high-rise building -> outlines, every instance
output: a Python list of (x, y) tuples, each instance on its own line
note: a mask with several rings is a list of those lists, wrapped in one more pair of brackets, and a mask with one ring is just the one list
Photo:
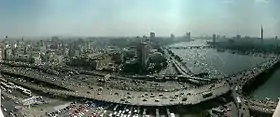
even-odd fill
[(4, 49), (4, 59), (7, 60), (11, 60), (12, 58), (12, 49), (11, 48), (8, 48)]
[(150, 40), (145, 34), (142, 39), (142, 42), (149, 42)]
[(154, 32), (150, 32), (150, 40), (154, 40), (156, 36)]
[(3, 50), (4, 49), (0, 48), (0, 62), (4, 61), (3, 60)]
[(216, 34), (213, 34), (212, 39), (213, 43), (217, 42), (216, 41)]
[(236, 39), (239, 39), (237, 40), (241, 39), (241, 35), (236, 35)]
[(137, 36), (135, 39), (135, 43), (139, 43), (143, 41), (142, 40), (140, 36)]
[(278, 36), (275, 36), (275, 40), (278, 40)]
[(261, 40), (263, 40), (263, 34), (264, 30), (263, 32), (263, 26), (261, 24)]
[(191, 32), (187, 32), (186, 35), (187, 40), (190, 40), (191, 38)]
[(145, 68), (147, 65), (149, 55), (150, 51), (150, 48), (148, 43), (146, 42), (143, 42), (139, 43), (139, 45), (137, 51), (138, 59), (141, 64), (142, 68)]
[(68, 51), (68, 56), (71, 57), (79, 56), (80, 54), (80, 49), (77, 45), (73, 44), (75, 45), (71, 45)]
[(216, 35), (216, 38), (217, 40), (220, 39), (220, 35)]
[(170, 37), (172, 39), (174, 39), (175, 38), (174, 34), (171, 34)]

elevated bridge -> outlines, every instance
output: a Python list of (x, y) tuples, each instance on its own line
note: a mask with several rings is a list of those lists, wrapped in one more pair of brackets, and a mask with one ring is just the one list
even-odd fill
[(172, 63), (177, 71), (180, 73), (178, 74), (185, 75), (192, 75), (193, 74), (191, 70), (189, 69), (183, 64), (179, 62), (174, 59), (173, 58)]
[[(28, 88), (44, 92), (44, 93), (58, 95), (64, 95), (83, 98), (92, 99), (108, 102), (124, 104), (132, 105), (145, 106), (161, 106), (184, 105), (192, 105), (216, 98), (229, 92), (230, 91), (230, 87), (226, 82), (222, 82), (216, 83), (214, 87), (210, 85), (206, 85), (198, 88), (188, 89), (187, 90), (183, 89), (179, 91), (167, 92), (152, 92), (134, 91), (118, 90), (120, 89), (103, 88), (102, 93), (98, 92), (98, 89), (101, 88), (97, 86), (93, 86), (92, 85), (93, 89), (88, 89), (85, 87), (78, 90), (71, 92), (73, 91), (58, 90), (56, 89), (39, 86), (35, 84), (28, 82), (20, 82), (12, 78), (8, 79), (8, 80), (15, 83), (16, 84), (21, 85)], [(214, 95), (207, 97), (203, 97), (204, 93), (205, 92), (210, 92)]]
[[(253, 85), (251, 83), (255, 81), (255, 80), (259, 80), (259, 78), (264, 78), (262, 77), (256, 77), (259, 75), (263, 73), (267, 72), (272, 69), (275, 69), (275, 66), (279, 64), (279, 58), (273, 58), (270, 60), (265, 62), (246, 70), (240, 72), (233, 75), (228, 81), (231, 85), (233, 87), (241, 87), (236, 89), (238, 92), (242, 92), (245, 90), (244, 87), (249, 85)], [(252, 98), (245, 98), (246, 96), (243, 95), (245, 99), (247, 100), (247, 104), (250, 110), (268, 114), (273, 114), (274, 111), (276, 107), (277, 103), (272, 101), (265, 101), (255, 100)], [(255, 85), (254, 86), (255, 88)]]
[(264, 113), (271, 114), (271, 116), (274, 112), (276, 107), (277, 107), (277, 103), (276, 102), (268, 101), (257, 101), (250, 99), (248, 99), (247, 102), (248, 102), (248, 106), (251, 111), (256, 111)]
[(188, 75), (164, 75), (167, 77), (175, 78), (175, 77), (179, 78), (192, 79), (200, 81), (204, 81), (208, 82), (216, 80), (216, 79), (202, 78), (192, 76)]
[(172, 47), (174, 46), (170, 46), (166, 48), (171, 49), (204, 49), (213, 48), (209, 46), (178, 46), (174, 47), (176, 46)]
[(175, 77), (189, 79), (200, 81), (210, 82), (212, 81), (216, 81), (216, 79), (201, 78), (192, 76), (193, 74), (190, 70), (183, 65), (177, 61), (173, 60), (172, 63), (177, 71), (182, 75), (166, 75), (169, 77), (173, 77), (173, 78)]
[(248, 105), (248, 106), (251, 111), (255, 111), (263, 113), (270, 114), (272, 115), (274, 113), (275, 109), (276, 108), (272, 108), (262, 107), (261, 105), (261, 107), (258, 105)]

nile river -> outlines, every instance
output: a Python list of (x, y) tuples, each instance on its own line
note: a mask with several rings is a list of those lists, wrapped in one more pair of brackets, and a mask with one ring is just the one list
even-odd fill
[[(220, 78), (251, 67), (268, 59), (266, 58), (249, 55), (232, 54), (231, 52), (225, 51), (223, 52), (219, 52), (215, 49), (172, 49), (173, 52), (183, 58), (184, 62), (185, 62), (187, 67), (194, 73), (208, 73), (210, 78)], [(277, 84), (280, 83), (280, 69), (273, 74), (270, 79), (263, 84), (250, 95), (258, 99), (265, 99), (265, 97), (268, 97), (274, 100), (276, 100), (279, 95), (280, 97), (280, 92), (276, 89), (280, 89), (280, 85)], [(201, 46), (206, 45), (206, 41), (204, 40), (197, 40), (195, 41), (178, 43), (169, 46), (176, 46), (174, 47), (183, 46)]]

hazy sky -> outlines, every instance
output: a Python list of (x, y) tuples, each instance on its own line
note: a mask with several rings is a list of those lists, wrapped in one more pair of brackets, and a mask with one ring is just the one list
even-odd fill
[(173, 33), (177, 36), (185, 34), (186, 31), (190, 31), (194, 36), (216, 33), (224, 35), (234, 35), (238, 34), (255, 36), (259, 36), (260, 25), (263, 24), (265, 36), (271, 36), (280, 35), (280, 0), (0, 0), (0, 35), (9, 35), (10, 37), (19, 36), (51, 36), (55, 35), (66, 36), (133, 36), (149, 34), (150, 31), (154, 31), (156, 35), (167, 36)]

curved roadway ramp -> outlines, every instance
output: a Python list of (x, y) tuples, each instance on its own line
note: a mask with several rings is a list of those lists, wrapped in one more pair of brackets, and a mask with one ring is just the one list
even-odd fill
[(280, 117), (280, 101), (279, 99), (278, 104), (276, 108), (272, 117)]

